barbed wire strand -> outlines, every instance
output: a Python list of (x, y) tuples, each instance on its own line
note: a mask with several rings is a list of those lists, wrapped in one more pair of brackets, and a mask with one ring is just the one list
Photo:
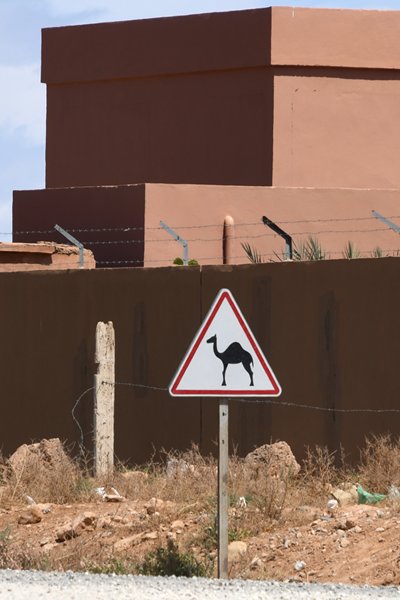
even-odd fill
[[(290, 402), (272, 398), (264, 398), (261, 400), (257, 398), (249, 398), (229, 397), (229, 391), (227, 391), (227, 397), (229, 401), (238, 403), (255, 404), (272, 405), (281, 407), (303, 409), (329, 413), (342, 414), (358, 414), (362, 413), (371, 414), (400, 414), (400, 409), (392, 408), (344, 408), (317, 406), (307, 404)], [(144, 384), (137, 384), (129, 382), (113, 382), (101, 381), (98, 386), (103, 384), (112, 385), (115, 387), (120, 386), (150, 390), (167, 392), (169, 388), (158, 386), (152, 386)], [(95, 389), (95, 386), (91, 386), (84, 391), (76, 400), (71, 411), (72, 418), (79, 429), (82, 447), (84, 440), (84, 434), (80, 423), (75, 414), (76, 409), (81, 401), (87, 394)]]
[[(174, 266), (173, 261), (179, 253), (178, 248), (176, 253), (158, 258), (124, 258), (112, 260), (103, 260), (94, 258), (95, 264), (90, 265), (91, 258), (85, 257), (84, 262), (83, 269), (80, 269), (79, 258), (76, 254), (68, 260), (64, 261), (58, 261), (51, 264), (35, 263), (26, 263), (29, 268), (19, 269), (14, 270), (19, 272), (26, 271), (36, 271), (91, 270), (96, 268), (96, 266), (106, 268), (118, 265), (120, 266), (135, 267), (160, 263), (167, 263), (167, 266)], [(344, 250), (336, 250), (322, 249), (323, 258), (319, 259), (311, 259), (303, 258), (291, 260), (287, 260), (279, 251), (264, 253), (258, 252), (259, 257), (267, 259), (262, 264), (268, 264), (278, 262), (317, 262), (341, 257), (345, 260), (350, 260)], [(357, 247), (357, 255), (352, 259), (365, 258), (376, 258), (399, 257), (400, 253), (400, 243), (399, 248), (383, 249), (378, 246), (372, 249), (366, 250), (359, 250)], [(207, 261), (215, 261), (222, 266), (222, 251), (219, 255), (203, 256), (194, 256), (200, 265), (215, 264)], [(246, 264), (250, 261), (243, 250), (243, 254), (230, 257), (230, 261), (243, 261), (239, 264)], [(15, 267), (20, 266), (25, 263), (12, 263)], [(380, 256), (375, 255), (377, 248), (379, 248)]]
[[(80, 227), (67, 227), (67, 231), (74, 233), (82, 233), (86, 232), (90, 233), (101, 232), (120, 232), (141, 231), (148, 230), (146, 231), (164, 230), (159, 226), (152, 227), (138, 226), (128, 226), (124, 225), (119, 227), (110, 227), (108, 226), (84, 228)], [(376, 217), (371, 216), (367, 217), (349, 217), (310, 219), (304, 219), (279, 221), (279, 224), (284, 225), (307, 223), (352, 222), (357, 221), (376, 221)], [(0, 235), (26, 235), (55, 233), (54, 229), (46, 230), (20, 230), (13, 232), (0, 232)], [(203, 224), (195, 225), (191, 224), (189, 225), (173, 224), (172, 227), (178, 229), (197, 229), (223, 226), (223, 221), (216, 223)], [(225, 225), (228, 227), (236, 227), (262, 225), (261, 221), (238, 222), (233, 225)], [(384, 218), (391, 219), (395, 219), (400, 218), (400, 215), (389, 215)]]
[[(175, 255), (170, 257), (165, 257), (157, 259), (129, 259), (129, 258), (117, 260), (95, 260), (97, 267), (106, 267), (116, 265), (127, 266), (131, 265), (134, 268), (144, 264), (168, 263), (168, 266), (173, 266)], [(52, 266), (48, 265), (29, 263), (29, 269), (19, 269), (18, 272), (25, 271), (33, 271), (90, 270), (94, 270), (96, 266), (86, 266), (84, 262), (83, 269), (80, 269), (79, 258), (75, 261), (71, 260), (70, 261), (54, 263)], [(334, 251), (324, 250), (325, 259), (309, 260), (305, 258), (297, 260), (287, 260), (281, 257), (278, 252), (270, 253), (259, 253), (259, 257), (270, 259), (261, 264), (268, 264), (278, 262), (292, 262), (296, 263), (303, 262), (317, 262), (329, 260), (332, 257), (340, 256), (345, 260), (350, 260), (345, 256), (343, 251)], [(399, 250), (389, 249), (385, 250), (381, 249), (383, 256), (379, 257), (374, 256), (374, 250), (359, 251), (359, 256), (353, 260), (360, 258), (379, 258), (398, 257), (400, 251), (400, 247)], [(203, 265), (211, 264), (206, 261), (218, 261), (222, 267), (222, 253), (218, 256), (212, 256), (196, 257), (196, 261), (202, 261)], [(245, 252), (241, 255), (230, 257), (230, 260), (243, 260), (247, 258)], [(247, 264), (248, 261), (240, 264)]]
[[(158, 243), (176, 243), (176, 241), (170, 237), (166, 237), (161, 239), (140, 239), (118, 240), (81, 240), (86, 246), (105, 245), (141, 244)], [(383, 232), (391, 233), (391, 229), (387, 228), (361, 229), (337, 230), (302, 231), (292, 235), (294, 236), (314, 235), (329, 234), (344, 234), (355, 233), (359, 234)], [(236, 240), (240, 240), (257, 239), (270, 237), (279, 238), (278, 234), (265, 232), (267, 233), (236, 235), (231, 239)], [(204, 243), (213, 242), (222, 242), (224, 235), (216, 238), (185, 238), (185, 241), (189, 243), (200, 242)]]

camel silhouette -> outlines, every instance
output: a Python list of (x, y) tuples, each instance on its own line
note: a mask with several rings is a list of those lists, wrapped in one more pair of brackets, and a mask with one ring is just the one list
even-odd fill
[(219, 352), (217, 348), (217, 336), (214, 335), (207, 340), (207, 343), (212, 343), (214, 354), (223, 362), (223, 377), (222, 386), (226, 386), (225, 373), (229, 364), (237, 364), (241, 363), (250, 376), (250, 386), (254, 386), (253, 377), (253, 372), (250, 365), (254, 366), (253, 359), (250, 353), (243, 349), (240, 343), (234, 342), (229, 345), (224, 352)]

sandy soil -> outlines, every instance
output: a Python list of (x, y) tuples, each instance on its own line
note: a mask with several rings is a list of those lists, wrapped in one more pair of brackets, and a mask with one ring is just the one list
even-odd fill
[[(104, 570), (104, 564), (111, 564), (116, 569), (122, 563), (139, 564), (148, 552), (165, 543), (168, 538), (174, 539), (182, 550), (192, 550), (199, 560), (215, 563), (216, 551), (212, 543), (216, 539), (206, 541), (210, 523), (209, 516), (194, 505), (178, 505), (171, 502), (157, 503), (154, 512), (143, 502), (129, 500), (119, 503), (104, 502), (100, 500), (95, 503), (63, 505), (39, 505), (41, 522), (30, 524), (18, 523), (23, 515), (31, 512), (29, 508), (0, 509), (0, 560), (6, 556), (10, 566), (59, 569)], [(374, 506), (352, 505), (337, 509), (332, 516), (317, 510), (306, 508), (302, 525), (292, 526), (288, 517), (271, 525), (254, 537), (248, 537), (244, 531), (236, 536), (247, 545), (241, 548), (243, 553), (230, 561), (230, 576), (247, 578), (387, 585), (400, 583), (400, 515), (393, 507), (382, 505)], [(75, 536), (63, 540), (63, 533), (68, 532), (75, 518)], [(240, 512), (249, 508), (231, 509), (231, 520), (236, 518)], [(304, 562), (300, 570), (296, 570), (295, 563)]]

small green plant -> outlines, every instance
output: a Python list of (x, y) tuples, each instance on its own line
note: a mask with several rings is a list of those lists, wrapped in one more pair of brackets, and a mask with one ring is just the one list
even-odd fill
[(373, 249), (372, 253), (372, 257), (377, 258), (382, 258), (383, 256), (383, 251), (381, 247), (377, 246)]
[[(209, 524), (204, 528), (201, 543), (206, 550), (211, 551), (217, 548), (218, 542), (218, 534), (217, 517), (216, 512), (213, 512), (212, 516), (209, 517)], [(251, 536), (251, 530), (241, 527), (240, 518), (232, 522), (232, 518), (230, 516), (229, 523), (228, 536), (229, 542), (242, 540)], [(232, 497), (230, 499), (230, 505), (233, 506)]]
[(353, 259), (360, 258), (360, 252), (353, 242), (349, 241), (348, 241), (346, 245), (342, 254), (343, 258), (349, 259)]
[(11, 530), (9, 526), (3, 530), (0, 531), (0, 568), (7, 568), (8, 564), (8, 547)]
[(177, 544), (171, 539), (167, 541), (167, 547), (159, 547), (154, 551), (147, 554), (143, 563), (139, 569), (139, 573), (143, 575), (162, 576), (204, 577), (208, 575), (208, 571), (204, 565), (198, 562), (192, 553), (180, 553)]
[[(327, 259), (327, 255), (317, 238), (310, 236), (305, 240), (293, 245), (293, 261), (314, 261)], [(262, 256), (258, 250), (247, 242), (241, 244), (249, 260), (254, 264), (264, 263)], [(287, 260), (287, 257), (281, 258), (276, 252), (275, 255), (279, 261)]]
[[(182, 266), (184, 266), (184, 262), (182, 258), (180, 257), (176, 257), (173, 261), (173, 265)], [(186, 266), (199, 266), (199, 264), (197, 260), (195, 259), (189, 259), (188, 261), (188, 265)]]
[(245, 539), (251, 536), (251, 531), (247, 529), (240, 528), (236, 523), (232, 528), (229, 528), (228, 535), (229, 542), (236, 541), (240, 541)]
[(248, 242), (245, 242), (241, 244), (241, 245), (246, 254), (248, 258), (253, 264), (257, 264), (262, 263), (264, 262), (262, 258), (262, 256), (255, 247), (251, 246)]
[(215, 515), (210, 524), (204, 528), (203, 535), (201, 541), (202, 545), (206, 550), (210, 551), (216, 549), (218, 544), (218, 538), (217, 523)]
[(301, 240), (297, 245), (294, 245), (293, 252), (293, 260), (298, 261), (314, 261), (325, 260), (327, 257), (326, 253), (323, 249), (318, 239), (310, 235), (305, 241)]

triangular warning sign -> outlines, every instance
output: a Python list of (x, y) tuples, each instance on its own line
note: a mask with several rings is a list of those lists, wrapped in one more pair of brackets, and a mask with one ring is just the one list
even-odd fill
[(275, 397), (281, 395), (281, 388), (275, 376), (230, 291), (223, 288), (219, 293), (184, 358), (169, 388), (170, 395), (175, 396), (263, 396)]

